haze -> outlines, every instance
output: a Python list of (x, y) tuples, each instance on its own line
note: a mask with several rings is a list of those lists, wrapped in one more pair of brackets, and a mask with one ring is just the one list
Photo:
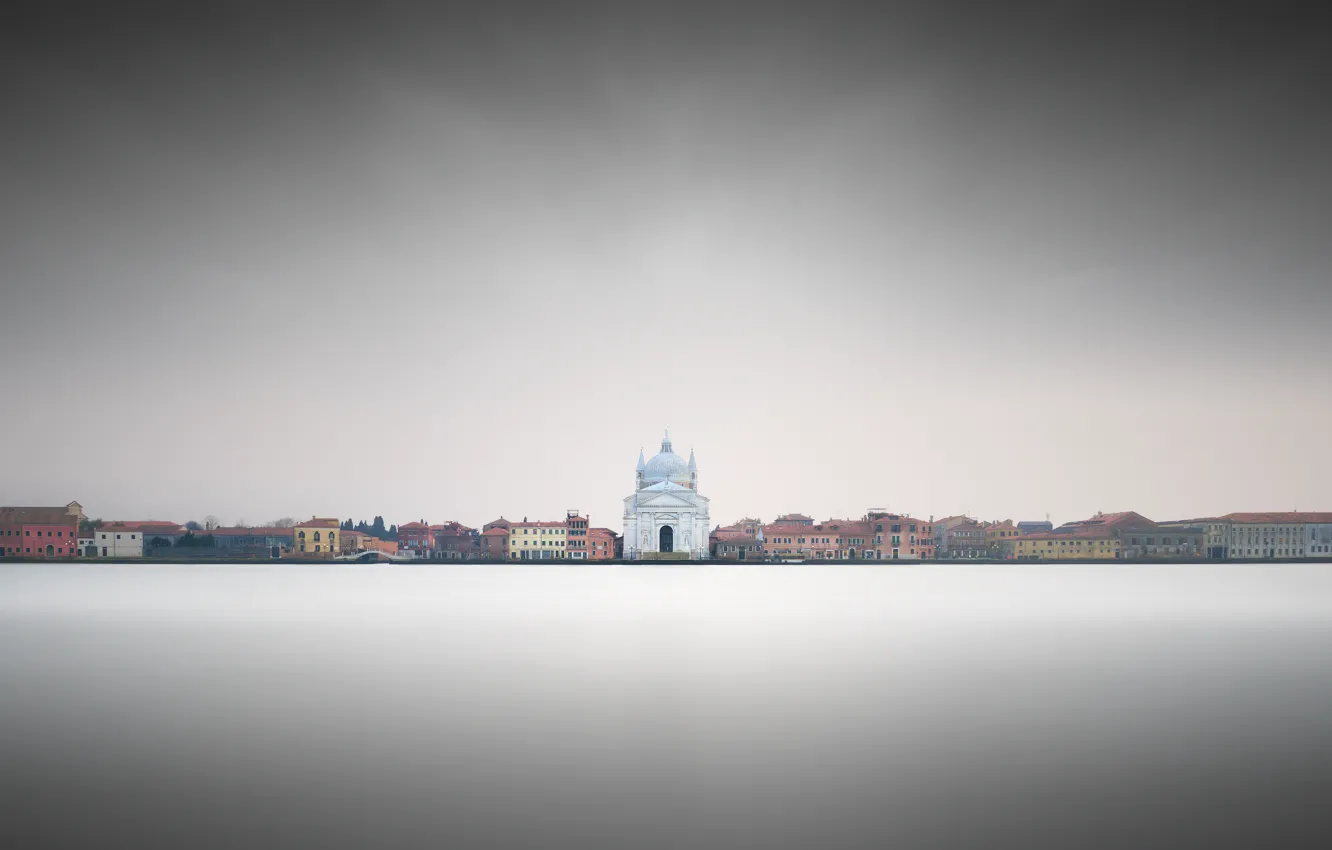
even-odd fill
[(383, 515), (389, 522), (561, 517), (572, 506), (615, 528), (640, 445), (651, 452), (668, 424), (678, 451), (694, 447), (715, 518), (856, 515), (871, 505), (920, 515), (1074, 519), (1102, 510), (1135, 510), (1157, 520), (1248, 510), (1327, 509), (1332, 222), (1327, 55), (1321, 28), (1264, 4), (1262, 13), (1170, 14), (1159, 6), (878, 4), (457, 7), (267, 4), (29, 8), (0, 34), (0, 286), (0, 355), (10, 375), (0, 504), (82, 504), (94, 517), (175, 519)]

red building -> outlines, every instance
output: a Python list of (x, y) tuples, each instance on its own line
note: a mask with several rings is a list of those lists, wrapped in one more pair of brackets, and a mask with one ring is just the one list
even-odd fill
[(495, 559), (508, 560), (509, 529), (505, 527), (495, 525), (481, 533), (481, 547), (482, 557), (489, 559)]
[(83, 517), (81, 507), (76, 501), (64, 507), (0, 507), (0, 547), (5, 557), (36, 558), (77, 558), (78, 528)]
[(619, 535), (607, 528), (590, 528), (586, 540), (587, 560), (612, 560), (618, 557), (617, 552), (617, 543)]
[(434, 536), (430, 526), (423, 521), (418, 522), (409, 522), (398, 527), (398, 545), (400, 553), (409, 553), (418, 558), (429, 558), (434, 546)]
[(436, 557), (448, 560), (473, 559), (481, 556), (481, 539), (478, 532), (455, 521), (430, 527), (434, 541), (434, 552)]
[(566, 511), (566, 550), (568, 559), (585, 560), (589, 558), (589, 519), (579, 515), (579, 511), (575, 509)]

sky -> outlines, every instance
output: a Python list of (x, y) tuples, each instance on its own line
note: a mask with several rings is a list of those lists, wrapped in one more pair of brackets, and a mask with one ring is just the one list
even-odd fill
[(918, 516), (1074, 520), (1098, 511), (1135, 510), (1158, 521), (1246, 510), (1332, 510), (1332, 277), (1332, 127), (1326, 115), (1332, 64), (1322, 28), (1281, 4), (1213, 5), (1200, 12), (1158, 3), (460, 4), (238, 2), (222, 4), (21, 4), (0, 37), (0, 361), (11, 378), (4, 416), (0, 504), (81, 504), (92, 517), (261, 522), (289, 515), (481, 524), (498, 516), (555, 519), (571, 508), (617, 530), (640, 446), (651, 457), (668, 425), (677, 453), (695, 452), (715, 523), (796, 511), (822, 518), (885, 508)]

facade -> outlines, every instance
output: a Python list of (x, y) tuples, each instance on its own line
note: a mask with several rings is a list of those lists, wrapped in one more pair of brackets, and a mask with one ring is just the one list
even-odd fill
[(400, 553), (409, 553), (418, 558), (429, 558), (434, 548), (434, 536), (429, 525), (422, 521), (415, 521), (398, 526), (397, 533), (398, 548)]
[(589, 519), (581, 516), (578, 510), (574, 509), (566, 512), (567, 544), (566, 548), (569, 558), (573, 560), (587, 560), (589, 553)]
[(874, 558), (881, 560), (914, 560), (931, 559), (935, 558), (934, 527), (932, 520), (923, 520), (908, 516), (870, 511), (867, 515), (867, 520), (873, 523), (873, 534)]
[(1014, 547), (1015, 557), (1020, 560), (1093, 560), (1116, 559), (1124, 557), (1123, 531), (1130, 529), (1146, 530), (1156, 528), (1158, 524), (1135, 512), (1129, 511), (1107, 514), (1099, 512), (1089, 519), (1069, 522), (1049, 532), (1037, 532), (1019, 537)]
[(813, 518), (799, 513), (791, 513), (779, 517), (773, 522), (777, 524), (812, 526), (814, 522)]
[(78, 537), (78, 552), (81, 557), (95, 557), (96, 553), (95, 545), (96, 543), (95, 531), (89, 531), (85, 532), (80, 531)]
[(940, 532), (936, 523), (936, 550), (940, 558), (957, 559), (989, 558), (989, 552), (986, 535), (986, 527), (977, 521), (963, 517), (961, 521), (952, 522)]
[(561, 560), (567, 557), (567, 530), (563, 521), (540, 521), (530, 522), (525, 521), (512, 523), (509, 532), (509, 560)]
[(493, 525), (481, 533), (481, 549), (482, 557), (489, 559), (509, 560), (509, 540), (510, 532), (507, 522), (505, 526)]
[(1126, 559), (1143, 558), (1201, 558), (1204, 552), (1205, 527), (1200, 525), (1178, 525), (1164, 523), (1145, 527), (1129, 525), (1119, 527), (1115, 531), (1121, 544), (1121, 557)]
[(398, 545), (396, 541), (383, 540), (370, 535), (365, 535), (360, 541), (361, 551), (373, 551), (382, 553), (388, 555), (397, 555), (398, 551)]
[(611, 560), (617, 558), (617, 545), (618, 535), (610, 529), (598, 527), (589, 529), (586, 542), (587, 560)]
[(985, 527), (985, 540), (988, 557), (997, 558), (1013, 558), (1012, 542), (1022, 534), (1010, 518), (1003, 521), (989, 523)]
[(62, 507), (0, 507), (0, 553), (7, 557), (54, 559), (78, 557), (79, 524), (83, 518), (82, 508), (76, 501)]
[(1121, 544), (1113, 529), (1100, 527), (1065, 531), (1037, 532), (1018, 538), (1014, 545), (1015, 559), (1022, 560), (1111, 560), (1120, 558)]
[(1332, 516), (1328, 516), (1325, 521), (1305, 522), (1305, 556), (1319, 558), (1325, 560), (1332, 558)]
[[(1205, 521), (1208, 531), (1207, 551), (1209, 556), (1243, 560), (1297, 558), (1328, 555), (1332, 542), (1324, 538), (1324, 528), (1332, 525), (1332, 512), (1240, 512)], [(1313, 545), (1324, 551), (1310, 551), (1311, 526)]]
[(455, 522), (450, 522), (445, 524), (431, 527), (434, 537), (434, 553), (437, 558), (445, 560), (469, 560), (481, 557), (481, 537), (478, 531)]
[(696, 461), (692, 451), (687, 462), (674, 453), (668, 432), (663, 439), (660, 452), (645, 464), (641, 450), (635, 474), (635, 492), (624, 499), (624, 557), (631, 560), (668, 558), (687, 559), (703, 559), (709, 555), (709, 500), (698, 493), (698, 475)]
[(293, 542), (293, 554), (311, 556), (330, 556), (339, 554), (341, 550), (340, 545), (341, 525), (339, 519), (312, 517), (309, 521), (297, 523), (291, 531)]
[(1027, 534), (1037, 532), (1044, 532), (1053, 531), (1054, 527), (1052, 523), (1048, 520), (1042, 521), (1021, 521), (1016, 524), (1018, 531), (1022, 534)]
[(135, 523), (112, 522), (104, 524), (94, 531), (96, 557), (111, 558), (143, 558), (145, 550), (144, 534)]
[(214, 540), (214, 549), (234, 554), (261, 554), (270, 556), (291, 550), (293, 543), (292, 529), (272, 527), (220, 527), (209, 532)]

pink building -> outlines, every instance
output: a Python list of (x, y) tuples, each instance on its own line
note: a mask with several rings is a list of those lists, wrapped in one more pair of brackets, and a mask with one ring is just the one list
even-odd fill
[(77, 557), (79, 521), (83, 518), (81, 507), (76, 501), (62, 507), (0, 507), (0, 546), (5, 557), (53, 559)]

